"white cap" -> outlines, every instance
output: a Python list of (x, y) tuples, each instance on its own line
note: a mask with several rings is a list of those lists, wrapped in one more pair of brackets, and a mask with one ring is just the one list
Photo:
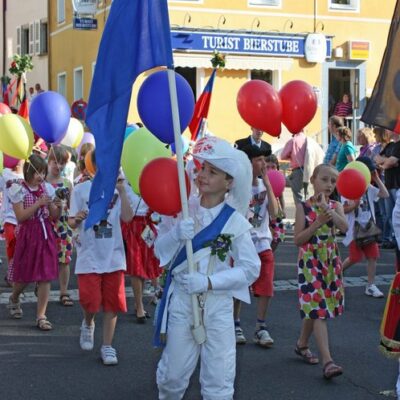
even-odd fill
[(232, 186), (226, 198), (227, 203), (245, 216), (251, 199), (252, 171), (252, 167), (247, 155), (243, 152), (234, 148), (231, 144), (224, 140), (213, 136), (209, 136), (198, 140), (193, 150), (193, 157), (201, 161), (206, 161), (225, 172), (234, 178)]

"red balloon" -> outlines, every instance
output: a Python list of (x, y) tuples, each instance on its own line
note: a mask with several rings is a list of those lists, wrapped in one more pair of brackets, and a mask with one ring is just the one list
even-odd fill
[(11, 108), (10, 110), (9, 106), (4, 103), (0, 103), (0, 116), (2, 115), (11, 113)]
[(277, 170), (270, 170), (266, 173), (267, 175), (269, 180), (273, 191), (275, 196), (275, 197), (279, 197), (282, 195), (286, 185), (286, 179), (283, 173)]
[[(139, 187), (141, 195), (149, 208), (163, 215), (173, 216), (179, 213), (182, 208), (179, 188), (177, 162), (169, 158), (156, 158), (148, 163), (143, 169), (139, 181)], [(187, 174), (185, 173), (187, 196), (189, 196), (190, 190), (190, 183)]]
[(317, 108), (317, 97), (311, 85), (301, 80), (295, 80), (289, 82), (280, 89), (279, 94), (282, 104), (282, 122), (292, 134), (297, 134), (312, 120), (315, 115)]
[(252, 80), (245, 83), (240, 89), (237, 96), (237, 106), (239, 113), (245, 122), (249, 124), (252, 127), (256, 128), (276, 137), (280, 135), (281, 131), (282, 109), (281, 101), (278, 94), (273, 87), (273, 86), (266, 82), (261, 80)]
[(366, 191), (368, 186), (366, 181), (363, 175), (358, 170), (352, 169), (345, 169), (339, 173), (336, 185), (338, 192), (344, 197), (351, 200), (357, 200), (361, 198)]

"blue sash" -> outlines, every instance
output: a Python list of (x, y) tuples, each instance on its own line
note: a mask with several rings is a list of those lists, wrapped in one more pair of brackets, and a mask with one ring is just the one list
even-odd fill
[[(221, 232), (226, 223), (235, 210), (227, 204), (225, 204), (218, 216), (207, 226), (203, 229), (192, 239), (193, 253), (195, 253), (204, 247), (205, 242), (214, 240)], [(155, 333), (153, 339), (153, 345), (156, 347), (164, 347), (165, 345), (160, 336), (161, 332), (161, 327), (164, 313), (167, 306), (167, 297), (172, 278), (172, 272), (174, 268), (187, 259), (186, 249), (185, 245), (180, 251), (168, 272), (166, 278), (162, 297), (160, 301), (157, 316), (157, 320), (155, 326)]]

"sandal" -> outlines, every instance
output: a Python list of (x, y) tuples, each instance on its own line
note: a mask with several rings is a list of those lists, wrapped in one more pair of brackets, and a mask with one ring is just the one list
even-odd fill
[(314, 365), (319, 363), (319, 361), (318, 357), (311, 352), (308, 346), (303, 347), (299, 347), (297, 343), (296, 346), (294, 350), (296, 354), (300, 356), (306, 364)]
[(52, 324), (48, 321), (46, 316), (42, 317), (41, 317), (36, 320), (36, 325), (39, 330), (45, 331), (49, 331), (53, 329)]
[(21, 308), (21, 304), (19, 301), (16, 303), (12, 302), (11, 297), (10, 295), (9, 301), (7, 307), (9, 311), (9, 314), (12, 318), (17, 319), (21, 319), (23, 315), (23, 312)]
[(343, 369), (342, 367), (337, 365), (331, 360), (324, 365), (323, 370), (323, 375), (325, 379), (330, 379), (337, 376), (342, 375), (343, 371)]
[(69, 307), (74, 305), (74, 303), (69, 294), (61, 294), (59, 298), (59, 301), (61, 305), (65, 307)]

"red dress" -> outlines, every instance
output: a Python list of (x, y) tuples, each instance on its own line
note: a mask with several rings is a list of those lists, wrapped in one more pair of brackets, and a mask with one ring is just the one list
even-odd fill
[(136, 216), (128, 223), (122, 222), (121, 224), (123, 237), (125, 244), (127, 267), (126, 274), (139, 277), (145, 279), (153, 279), (159, 277), (162, 271), (159, 265), (159, 261), (154, 254), (154, 244), (150, 248), (146, 243), (141, 236), (147, 225), (156, 236), (156, 230), (153, 223), (150, 218), (151, 212), (148, 212), (146, 216)]

